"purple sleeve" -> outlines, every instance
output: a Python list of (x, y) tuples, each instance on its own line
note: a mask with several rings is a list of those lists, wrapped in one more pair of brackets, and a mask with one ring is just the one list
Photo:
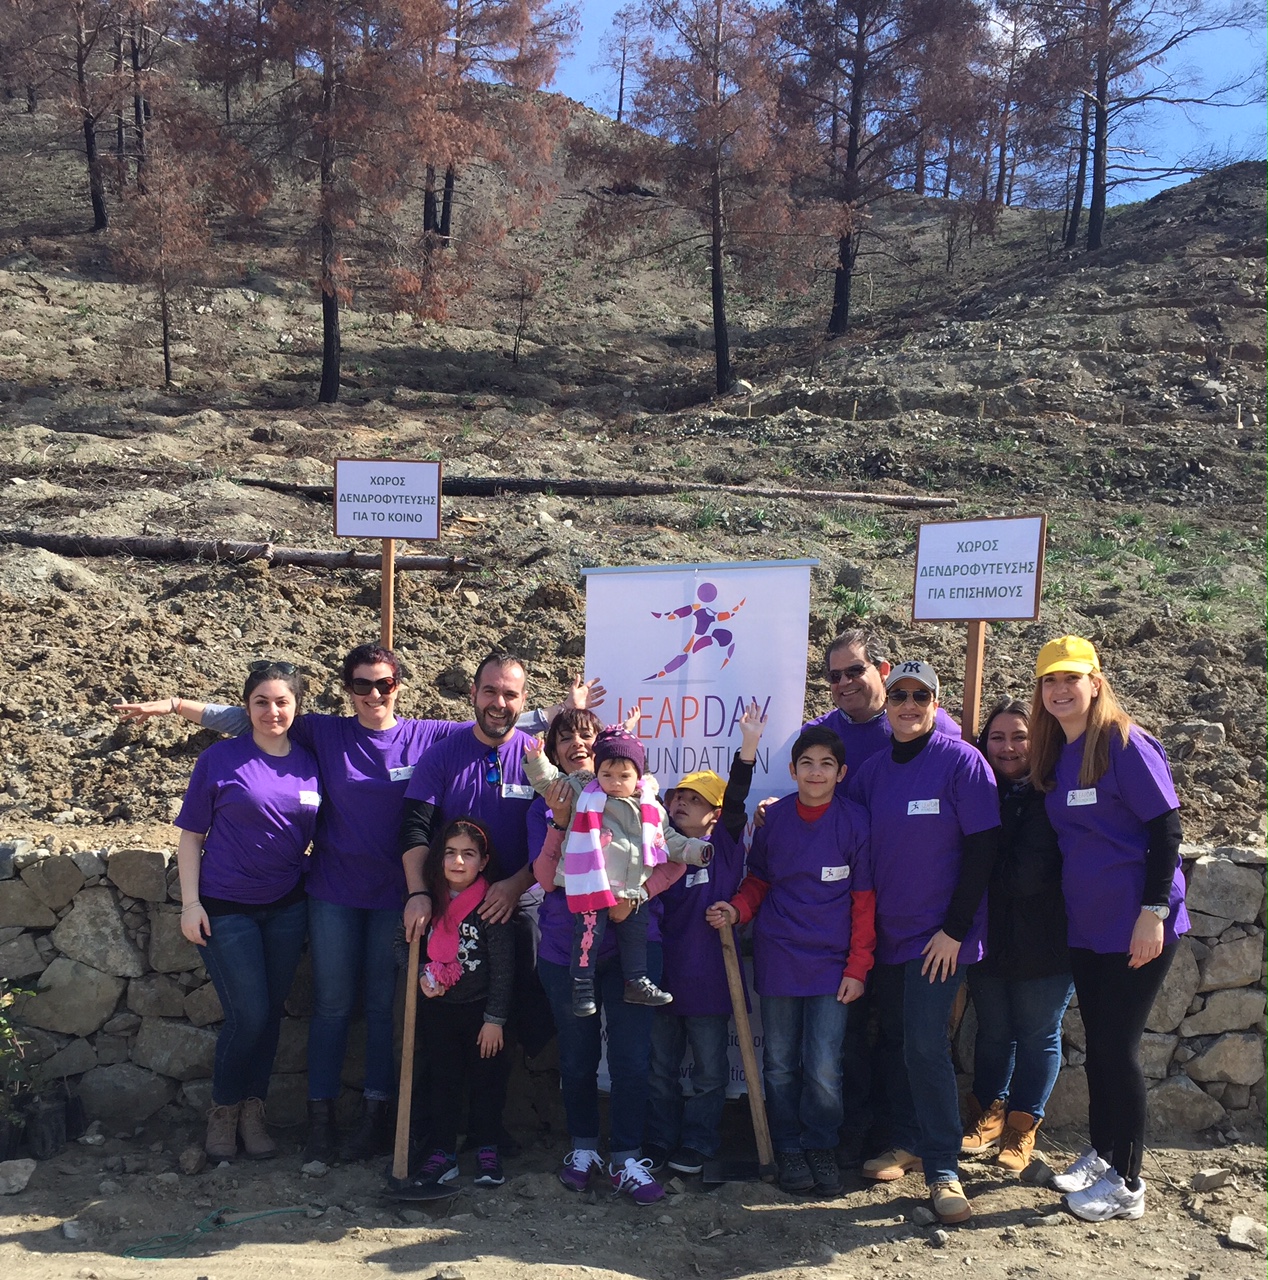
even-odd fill
[(439, 758), (439, 744), (440, 740), (436, 740), (423, 754), (415, 767), (406, 789), (404, 798), (438, 806), (444, 788), (443, 763)]
[(295, 718), (288, 735), (291, 740), (303, 747), (311, 751), (315, 750), (314, 741), (318, 727), (318, 720), (334, 718), (317, 713), (304, 713)]
[(972, 835), (1001, 826), (998, 785), (986, 760), (975, 747), (966, 751), (954, 782), (956, 811), (961, 831), (964, 835)]
[(174, 823), (178, 828), (205, 836), (210, 829), (213, 814), (215, 789), (208, 759), (210, 751), (204, 751), (197, 760), (180, 810)]
[[(746, 874), (752, 875), (768, 883), (770, 882), (767, 847), (768, 841), (768, 825), (764, 824), (761, 828), (756, 830), (749, 853), (746, 870)], [(768, 823), (770, 814), (768, 810)]]
[(875, 891), (872, 863), (870, 839), (870, 823), (867, 812), (861, 805), (850, 803), (854, 821), (856, 843), (851, 862), (851, 888), (855, 891)]
[(1111, 739), (1110, 760), (1123, 802), (1136, 818), (1145, 823), (1180, 807), (1164, 749), (1156, 739), (1133, 726), (1127, 746), (1120, 746), (1117, 736)]
[(547, 808), (543, 797), (537, 796), (529, 806), (525, 819), (527, 831), (527, 843), (530, 865), (537, 857), (541, 851), (548, 833)]

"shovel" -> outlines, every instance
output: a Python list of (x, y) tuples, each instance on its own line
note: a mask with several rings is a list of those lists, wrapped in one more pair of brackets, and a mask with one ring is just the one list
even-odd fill
[(719, 931), (734, 1019), (746, 1081), (746, 1087), (758, 1155), (758, 1161), (733, 1161), (713, 1160), (705, 1163), (702, 1180), (707, 1184), (735, 1182), (772, 1181), (777, 1172), (762, 1091), (741, 975), (740, 962), (731, 925), (725, 922)]

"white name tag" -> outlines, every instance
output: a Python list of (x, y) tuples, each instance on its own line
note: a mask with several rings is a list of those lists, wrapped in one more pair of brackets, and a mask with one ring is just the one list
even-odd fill
[(321, 800), (320, 792), (306, 790), (299, 791), (299, 803), (304, 806), (318, 807)]
[(940, 815), (940, 799), (934, 798), (930, 799), (909, 801), (907, 812), (908, 816), (927, 815)]
[(534, 790), (531, 785), (521, 784), (502, 783), (501, 794), (503, 799), (524, 800), (531, 800), (534, 796)]
[(1069, 790), (1067, 794), (1067, 807), (1093, 805), (1097, 804), (1097, 794), (1095, 788)]
[(710, 882), (710, 873), (708, 868), (704, 867), (688, 872), (685, 877), (685, 887), (690, 888)]
[(844, 880), (848, 878), (850, 874), (850, 866), (826, 866), (821, 869), (821, 882), (835, 882)]
[(414, 766), (404, 766), (396, 768), (389, 769), (389, 779), (394, 782), (410, 779), (414, 772)]

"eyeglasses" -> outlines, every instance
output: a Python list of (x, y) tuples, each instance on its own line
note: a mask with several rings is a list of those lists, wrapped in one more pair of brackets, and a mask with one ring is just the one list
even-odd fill
[(901, 705), (907, 701), (909, 697), (918, 705), (927, 705), (934, 697), (930, 690), (921, 688), (913, 691), (895, 689), (888, 692), (887, 697), (889, 702), (896, 705)]
[(272, 670), (282, 675), (292, 675), (296, 673), (297, 669), (295, 665), (289, 662), (262, 659), (253, 661), (248, 664), (248, 672), (252, 674), (268, 670)]
[(866, 670), (869, 663), (858, 663), (843, 669), (828, 669), (828, 679), (831, 684), (838, 684), (846, 680), (857, 680)]
[(359, 696), (368, 696), (373, 690), (385, 697), (389, 695), (398, 687), (399, 683), (397, 678), (391, 676), (374, 680), (355, 678), (350, 681), (349, 687), (353, 693)]
[(503, 780), (501, 760), (496, 748), (490, 748), (485, 758), (485, 782), (491, 785), (501, 786)]

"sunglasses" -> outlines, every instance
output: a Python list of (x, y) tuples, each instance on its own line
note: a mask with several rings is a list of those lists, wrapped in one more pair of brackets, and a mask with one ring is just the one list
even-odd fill
[(927, 689), (921, 689), (910, 691), (899, 689), (895, 689), (887, 693), (888, 702), (897, 705), (901, 705), (907, 701), (909, 697), (918, 705), (926, 705), (933, 699), (933, 693)]
[(255, 660), (248, 664), (248, 672), (252, 674), (268, 670), (274, 671), (282, 675), (292, 675), (296, 673), (297, 669), (295, 665), (289, 662), (269, 660)]
[(851, 665), (843, 669), (829, 669), (827, 676), (830, 684), (838, 684), (846, 680), (856, 680), (865, 672), (869, 664), (865, 663)]
[(501, 786), (503, 779), (501, 761), (496, 748), (490, 748), (485, 759), (485, 782), (491, 785)]
[(391, 694), (399, 685), (399, 679), (389, 676), (374, 681), (363, 678), (355, 678), (350, 681), (349, 686), (351, 692), (359, 696), (368, 696), (373, 690), (385, 697)]

